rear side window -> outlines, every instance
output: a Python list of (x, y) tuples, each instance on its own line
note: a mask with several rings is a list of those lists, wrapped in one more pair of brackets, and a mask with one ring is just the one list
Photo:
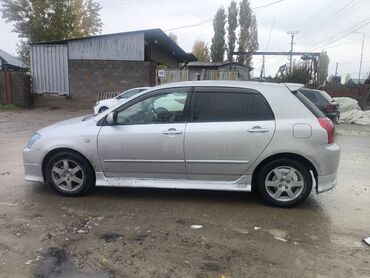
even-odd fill
[(306, 107), (307, 108), (313, 113), (315, 117), (320, 118), (325, 118), (325, 115), (309, 100), (300, 92), (298, 91), (294, 91), (293, 93)]
[(317, 103), (318, 101), (318, 99), (316, 95), (313, 91), (305, 90), (301, 90), (300, 92), (313, 103)]
[(324, 91), (312, 90), (306, 89), (303, 89), (299, 90), (302, 94), (312, 102), (315, 104), (326, 104), (332, 101), (331, 97), (325, 92)]
[(193, 112), (193, 122), (220, 122), (243, 121), (254, 121), (273, 120), (274, 118), (273, 114), (265, 99), (260, 94), (252, 92), (246, 92), (239, 89), (217, 88), (201, 88), (196, 91)]
[(326, 92), (324, 91), (320, 91), (321, 96), (327, 100), (328, 102), (332, 102), (334, 101), (332, 97)]

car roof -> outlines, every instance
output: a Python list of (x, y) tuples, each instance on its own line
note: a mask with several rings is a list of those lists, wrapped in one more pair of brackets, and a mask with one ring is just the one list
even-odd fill
[[(205, 81), (189, 81), (169, 83), (164, 84), (151, 88), (156, 89), (162, 89), (176, 87), (183, 87), (200, 86), (204, 87), (209, 86), (211, 87), (216, 86), (232, 87), (251, 88), (255, 89), (262, 88), (268, 88), (266, 87), (274, 88), (278, 87), (280, 88), (284, 87), (290, 89), (292, 83), (275, 83), (269, 82), (247, 81), (240, 81), (212, 80), (212, 81), (209, 80)], [(296, 84), (300, 88), (305, 85), (300, 84)]]

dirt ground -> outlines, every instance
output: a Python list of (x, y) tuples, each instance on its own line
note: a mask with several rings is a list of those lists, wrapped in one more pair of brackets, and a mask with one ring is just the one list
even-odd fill
[[(172, 190), (99, 188), (91, 195), (78, 198), (69, 198), (58, 195), (48, 185), (25, 182), (23, 178), (22, 151), (29, 136), (38, 129), (60, 120), (87, 113), (89, 111), (73, 111), (36, 109), (0, 111), (0, 277), (226, 277), (370, 277), (370, 247), (361, 241), (370, 235), (370, 132), (352, 132), (353, 127), (349, 125), (339, 125), (337, 140), (342, 148), (342, 156), (339, 172), (339, 184), (334, 190), (318, 195), (313, 193), (307, 202), (295, 209), (279, 209), (266, 206), (254, 194), (242, 193)], [(192, 229), (191, 225), (203, 225), (198, 229)], [(367, 129), (355, 127), (355, 131)]]

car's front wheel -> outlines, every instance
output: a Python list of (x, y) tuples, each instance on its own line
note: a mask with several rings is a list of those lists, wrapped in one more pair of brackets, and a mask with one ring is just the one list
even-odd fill
[(51, 157), (47, 163), (45, 168), (46, 180), (52, 185), (55, 190), (64, 195), (71, 196), (79, 196), (83, 195), (87, 193), (93, 189), (95, 184), (95, 178), (94, 171), (90, 164), (81, 156), (75, 153), (71, 152), (60, 152)]
[(299, 162), (291, 159), (277, 159), (264, 165), (258, 173), (257, 180), (257, 188), (260, 195), (268, 204), (279, 207), (293, 207), (305, 201), (311, 192), (312, 188), (312, 179), (310, 171), (306, 166)]

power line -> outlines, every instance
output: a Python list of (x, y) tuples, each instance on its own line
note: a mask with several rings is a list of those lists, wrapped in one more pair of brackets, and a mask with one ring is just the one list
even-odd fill
[(355, 40), (354, 40), (347, 42), (332, 46), (326, 48), (326, 49), (330, 49), (338, 47), (345, 45), (351, 44), (355, 42), (361, 41), (361, 39), (357, 39)]
[(314, 25), (311, 24), (312, 27), (307, 31), (304, 32), (304, 36), (306, 36), (311, 33), (318, 29), (321, 31), (331, 24), (334, 20), (338, 21), (338, 19), (340, 19), (342, 14), (346, 13), (347, 18), (348, 16), (351, 12), (355, 11), (355, 7), (356, 7), (364, 0), (351, 0), (337, 11), (333, 14), (330, 16), (322, 17), (320, 21), (316, 21)]
[(274, 15), (273, 19), (269, 34), (268, 41), (267, 40), (266, 50), (268, 50), (271, 37), (275, 22), (275, 17)]
[(214, 19), (208, 19), (203, 21), (202, 21), (195, 24), (182, 26), (176, 27), (169, 29), (164, 30), (165, 32), (177, 30), (187, 28), (196, 27), (212, 21)]
[[(325, 47), (348, 36), (354, 32), (358, 31), (359, 30), (369, 24), (370, 24), (369, 18), (368, 18), (358, 23), (351, 27), (352, 29), (355, 25), (356, 26), (355, 29), (351, 30), (347, 32), (344, 31), (337, 34), (328, 39), (327, 39), (322, 42), (318, 44), (321, 45), (310, 49), (310, 51)], [(339, 35), (343, 33), (345, 32), (346, 33), (342, 36), (341, 36), (338, 38), (331, 40), (331, 38), (334, 38)], [(367, 22), (364, 22), (365, 21)], [(362, 25), (359, 25), (360, 24)]]
[[(165, 30), (165, 32), (177, 30), (188, 28), (195, 27), (208, 23), (213, 21), (213, 18), (210, 18), (205, 20), (194, 24), (181, 26), (176, 27)], [(252, 8), (252, 11), (256, 11), (255, 10), (259, 11), (263, 9), (278, 3), (285, 1), (286, 0), (280, 0), (272, 2), (271, 2), (264, 5)], [(135, 0), (131, 0), (133, 1)]]
[(252, 10), (256, 11), (263, 8), (266, 8), (272, 5), (285, 1), (286, 0), (279, 0), (277, 1), (276, 1), (260, 6), (252, 8)]

